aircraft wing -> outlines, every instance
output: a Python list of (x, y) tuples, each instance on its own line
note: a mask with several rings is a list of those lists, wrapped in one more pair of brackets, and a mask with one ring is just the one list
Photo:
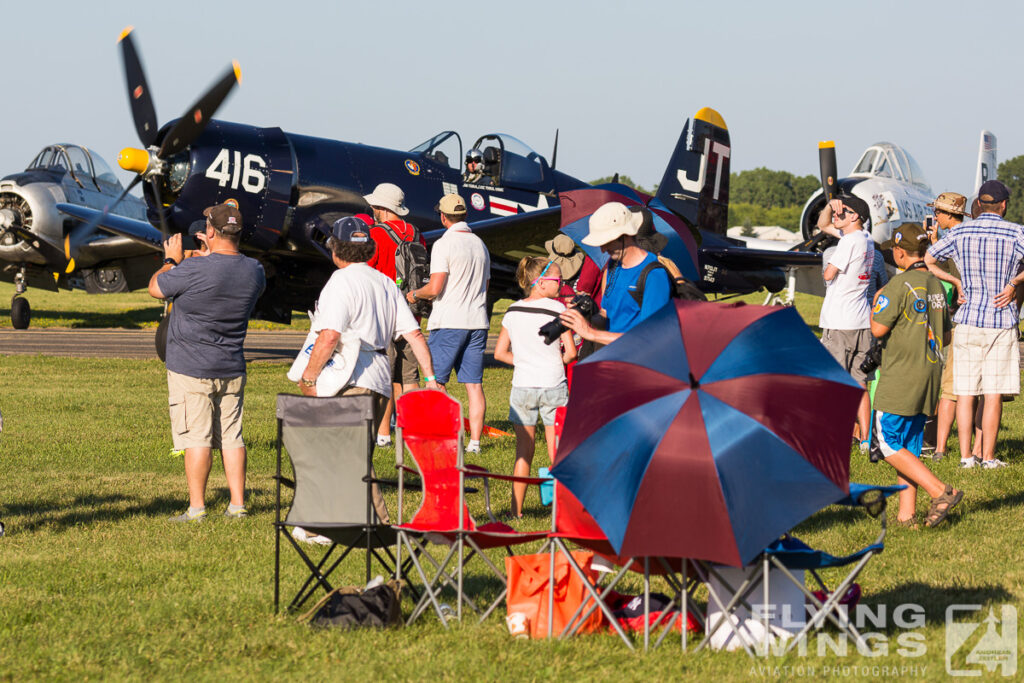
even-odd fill
[[(543, 254), (543, 243), (558, 234), (561, 218), (561, 206), (553, 206), (503, 217), (498, 217), (477, 221), (470, 224), (470, 229), (482, 239), (492, 256), (496, 255), (517, 261), (523, 250), (525, 245), (532, 245), (540, 249), (538, 255)], [(444, 228), (425, 232), (424, 237), (428, 243), (432, 243), (444, 233)]]
[(710, 246), (700, 248), (701, 254), (709, 256), (723, 263), (727, 263), (735, 267), (794, 266), (802, 266), (821, 265), (823, 256), (819, 253), (798, 251), (782, 251), (735, 246)]
[(163, 251), (163, 236), (159, 231), (147, 222), (122, 216), (106, 213), (102, 211), (77, 205), (64, 203), (57, 203), (56, 208), (61, 212), (85, 222), (101, 217), (99, 221), (99, 226), (111, 233), (137, 241), (158, 251)]

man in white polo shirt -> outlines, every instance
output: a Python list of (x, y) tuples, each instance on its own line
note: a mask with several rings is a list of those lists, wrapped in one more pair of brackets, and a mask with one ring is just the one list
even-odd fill
[(489, 326), (486, 299), (490, 270), (489, 254), (481, 239), (475, 235), (464, 220), (467, 212), (465, 201), (458, 194), (448, 194), (441, 199), (437, 207), (446, 233), (432, 245), (430, 271), (430, 279), (426, 285), (407, 294), (407, 300), (411, 303), (418, 299), (434, 300), (427, 327), (430, 334), (428, 341), (438, 384), (445, 386), (452, 370), (456, 371), (458, 380), (466, 387), (469, 403), (470, 440), (466, 452), (479, 452), (479, 442), (483, 427), (486, 402), (482, 387), (483, 359)]
[[(817, 224), (821, 231), (839, 238), (839, 243), (829, 258), (823, 273), (826, 291), (820, 314), (819, 325), (822, 330), (822, 343), (850, 375), (862, 385), (866, 384), (866, 375), (860, 368), (872, 339), (870, 331), (870, 307), (867, 296), (867, 290), (872, 277), (874, 247), (871, 236), (863, 227), (870, 218), (869, 207), (865, 201), (853, 195), (842, 195), (828, 203), (819, 216)], [(866, 390), (857, 414), (862, 452), (867, 450), (870, 418), (870, 401)]]

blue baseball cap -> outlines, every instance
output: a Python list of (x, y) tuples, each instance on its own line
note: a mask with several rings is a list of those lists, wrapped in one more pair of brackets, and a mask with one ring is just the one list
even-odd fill
[(369, 231), (365, 222), (353, 216), (347, 216), (337, 220), (333, 223), (331, 236), (335, 239), (341, 242), (356, 243), (367, 243), (369, 240)]

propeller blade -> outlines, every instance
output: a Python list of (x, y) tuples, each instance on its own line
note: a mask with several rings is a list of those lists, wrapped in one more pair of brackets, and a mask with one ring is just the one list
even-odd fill
[(165, 137), (158, 153), (159, 158), (165, 159), (183, 150), (198, 138), (219, 107), (237, 83), (241, 81), (240, 67), (237, 62), (233, 62), (232, 67), (205, 93), (196, 101), (174, 125)]
[(559, 129), (556, 129), (556, 134), (555, 136), (551, 162), (550, 166), (553, 171), (556, 167), (558, 146)]
[(823, 141), (819, 143), (819, 165), (823, 191), (829, 201), (837, 197), (839, 193), (837, 170), (837, 164), (835, 150), (835, 146), (833, 141)]
[(145, 77), (145, 73), (131, 36), (132, 27), (128, 26), (118, 39), (122, 49), (122, 58), (127, 86), (130, 107), (139, 138), (144, 147), (148, 148), (155, 143), (158, 130), (158, 125), (153, 100)]
[(169, 235), (166, 218), (165, 210), (159, 188), (159, 178), (154, 176), (150, 180), (151, 187), (153, 192), (160, 223), (160, 228), (163, 239), (167, 240)]
[[(73, 231), (77, 238), (73, 241), (76, 245), (86, 241), (94, 234), (101, 221), (115, 209), (129, 192), (133, 188), (141, 181), (143, 176), (140, 174), (135, 177), (125, 188), (119, 196), (110, 204), (105, 207), (102, 213), (98, 215), (87, 223), (84, 228), (76, 227)], [(64, 242), (64, 254), (66, 259), (71, 262), (73, 258), (70, 236), (70, 231)], [(72, 268), (67, 272), (71, 272)]]

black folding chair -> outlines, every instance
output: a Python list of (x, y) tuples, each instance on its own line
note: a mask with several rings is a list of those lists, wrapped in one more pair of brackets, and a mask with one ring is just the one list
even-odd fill
[[(289, 610), (298, 608), (320, 587), (329, 593), (333, 588), (328, 579), (333, 571), (355, 550), (365, 550), (365, 578), (369, 582), (374, 560), (382, 567), (386, 575), (394, 574), (394, 556), (389, 547), (396, 545), (396, 532), (378, 518), (373, 505), (374, 480), (372, 474), (373, 407), (371, 396), (344, 396), (321, 398), (279, 393), (277, 400), (278, 419), (275, 536), (275, 613), (279, 607), (281, 537), (286, 538), (304, 562), (309, 574), (288, 606)], [(289, 532), (294, 526), (328, 538), (332, 542), (321, 558), (315, 562)], [(281, 486), (293, 487), (294, 495), (286, 517), (282, 521)], [(282, 475), (282, 450), (286, 450), (291, 463), (294, 481)]]

